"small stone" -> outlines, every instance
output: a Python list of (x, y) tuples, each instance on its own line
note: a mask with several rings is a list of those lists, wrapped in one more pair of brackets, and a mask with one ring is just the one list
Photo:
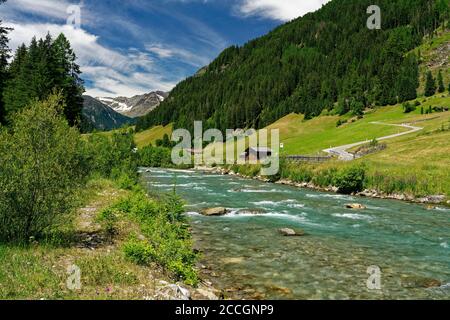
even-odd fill
[(243, 262), (244, 260), (244, 258), (242, 257), (236, 257), (232, 258), (223, 258), (222, 261), (223, 263), (228, 264), (239, 264)]
[(288, 228), (283, 228), (278, 231), (284, 236), (303, 236), (304, 234), (304, 232), (302, 231), (296, 231), (292, 229)]
[(346, 204), (345, 207), (349, 209), (357, 209), (362, 210), (367, 208), (364, 205), (356, 203), (352, 203), (354, 204)]

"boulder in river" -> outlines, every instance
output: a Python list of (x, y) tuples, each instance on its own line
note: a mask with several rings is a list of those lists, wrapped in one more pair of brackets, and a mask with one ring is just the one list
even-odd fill
[(293, 229), (287, 228), (281, 228), (283, 229), (279, 229), (279, 233), (280, 233), (284, 236), (292, 236), (290, 237), (297, 236), (303, 236), (306, 234), (302, 231), (297, 231)]
[(403, 287), (410, 288), (436, 288), (441, 286), (442, 282), (436, 279), (423, 277), (413, 276), (408, 276), (403, 279), (402, 278), (402, 283)]
[(362, 210), (367, 208), (364, 205), (356, 203), (351, 203), (353, 204), (346, 204), (345, 207), (349, 209), (357, 209)]
[(215, 208), (207, 208), (200, 211), (200, 214), (206, 216), (222, 216), (227, 214), (228, 212), (229, 214), (229, 210), (223, 207), (217, 207)]

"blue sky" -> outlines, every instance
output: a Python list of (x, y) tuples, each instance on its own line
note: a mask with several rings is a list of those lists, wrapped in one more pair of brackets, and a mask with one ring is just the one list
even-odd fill
[(191, 75), (215, 58), (223, 49), (234, 44), (242, 44), (271, 30), (278, 25), (316, 9), (329, 0), (132, 0), (128, 1), (110, 0), (9, 0), (6, 4), (0, 6), (0, 17), (5, 24), (14, 28), (10, 36), (10, 47), (14, 49), (23, 42), (28, 43), (34, 35), (41, 38), (48, 32), (54, 35), (64, 32), (71, 42), (78, 56), (78, 61), (81, 66), (88, 94), (95, 96), (130, 96), (156, 90), (169, 91), (181, 80)]

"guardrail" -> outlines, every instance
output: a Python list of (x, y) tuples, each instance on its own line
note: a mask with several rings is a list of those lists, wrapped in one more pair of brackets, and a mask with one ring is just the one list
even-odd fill
[(288, 160), (300, 162), (325, 162), (330, 160), (333, 158), (330, 156), (312, 156), (294, 155), (290, 155), (288, 156), (284, 156), (285, 159)]

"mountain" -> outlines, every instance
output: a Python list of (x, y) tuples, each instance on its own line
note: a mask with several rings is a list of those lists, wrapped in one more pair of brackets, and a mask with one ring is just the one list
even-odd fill
[(157, 107), (168, 97), (168, 93), (160, 91), (156, 91), (141, 95), (137, 95), (130, 98), (124, 97), (110, 98), (112, 97), (102, 97), (96, 98), (103, 103), (107, 105), (117, 112), (129, 117), (134, 118), (144, 116)]
[(87, 132), (95, 130), (106, 131), (116, 129), (128, 124), (134, 124), (135, 120), (131, 118), (125, 116), (115, 111), (111, 108), (98, 100), (90, 96), (84, 95), (83, 98), (83, 102), (82, 117), (83, 115), (82, 127), (84, 132)]
[(342, 114), (351, 113), (361, 116), (366, 108), (406, 101), (415, 98), (421, 75), (419, 67), (420, 56), (411, 51), (421, 44), (424, 37), (432, 37), (439, 25), (445, 25), (449, 18), (448, 0), (380, 0), (376, 3), (381, 9), (381, 30), (372, 30), (367, 27), (369, 16), (367, 9), (373, 4), (373, 0), (333, 0), (314, 12), (280, 26), (268, 34), (241, 46), (233, 46), (225, 50), (209, 65), (177, 85), (163, 103), (145, 117), (138, 119), (137, 130), (143, 130), (152, 126), (173, 123), (176, 128), (192, 129), (194, 120), (202, 120), (205, 128), (231, 129), (240, 128), (262, 128), (292, 112), (304, 114), (306, 121), (325, 112)]

